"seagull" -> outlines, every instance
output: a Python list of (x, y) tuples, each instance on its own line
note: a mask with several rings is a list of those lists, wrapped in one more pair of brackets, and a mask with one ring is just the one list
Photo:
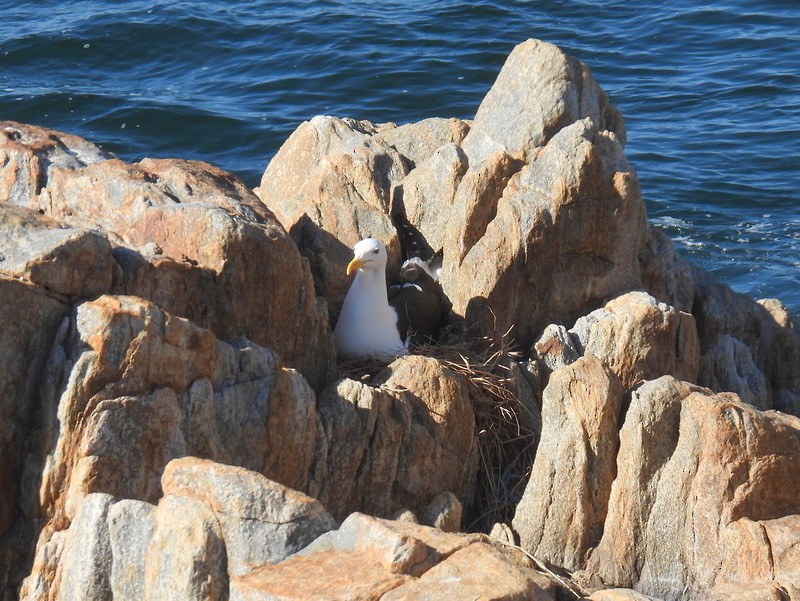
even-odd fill
[(364, 359), (369, 358), (386, 359), (408, 354), (407, 340), (403, 342), (398, 327), (398, 313), (388, 302), (386, 279), (387, 252), (382, 242), (373, 238), (367, 238), (358, 242), (354, 248), (354, 257), (347, 267), (347, 274), (357, 273), (345, 297), (337, 323), (334, 330), (334, 339), (338, 354), (343, 357)]

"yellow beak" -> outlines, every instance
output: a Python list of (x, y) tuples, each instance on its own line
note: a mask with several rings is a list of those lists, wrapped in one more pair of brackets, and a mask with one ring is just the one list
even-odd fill
[(356, 257), (348, 264), (346, 272), (349, 276), (368, 262), (362, 259), (363, 258)]

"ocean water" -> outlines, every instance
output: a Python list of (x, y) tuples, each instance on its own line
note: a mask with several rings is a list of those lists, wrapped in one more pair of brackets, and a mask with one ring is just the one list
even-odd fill
[(628, 135), (626, 155), (638, 173), (651, 221), (665, 229), (685, 255), (738, 290), (756, 297), (778, 297), (800, 314), (800, 3), (796, 0), (725, 0), (670, 3), (649, 0), (611, 1), (433, 0), (428, 2), (316, 0), (229, 2), (218, 1), (76, 0), (69, 2), (0, 0), (0, 118), (29, 122), (81, 135), (132, 162), (147, 156), (203, 159), (239, 175), (254, 186), (270, 159), (298, 124), (319, 113), (401, 123), (437, 116), (471, 118), (514, 45), (531, 37), (553, 42), (589, 65), (598, 81), (625, 116)]

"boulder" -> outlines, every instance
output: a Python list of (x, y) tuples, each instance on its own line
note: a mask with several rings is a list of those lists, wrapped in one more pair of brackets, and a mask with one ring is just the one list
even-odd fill
[(610, 301), (603, 307), (577, 320), (570, 332), (580, 348), (582, 353), (598, 357), (618, 376), (628, 391), (642, 382), (667, 374), (692, 382), (697, 382), (699, 366), (699, 346), (694, 317), (690, 314), (684, 313), (656, 300), (647, 293), (637, 291), (625, 294)]
[(765, 410), (771, 408), (773, 404), (770, 392), (769, 384), (754, 362), (749, 347), (730, 335), (724, 334), (717, 341), (701, 358), (699, 381), (713, 390), (732, 392), (736, 393), (742, 401), (750, 404), (759, 409)]
[(183, 599), (187, 601), (223, 601), (229, 598), (229, 577), (227, 571), (227, 558), (223, 532), (216, 515), (208, 505), (198, 500), (181, 496), (166, 496), (160, 501), (155, 513), (155, 528), (147, 552), (144, 576), (145, 588), (145, 598), (149, 601), (169, 601), (175, 599)]
[[(16, 156), (3, 167), (4, 177), (13, 179), (8, 201), (35, 210), (69, 227), (100, 229), (111, 241), (118, 267), (112, 289), (104, 288), (109, 276), (97, 280), (91, 296), (106, 292), (145, 297), (171, 313), (191, 320), (227, 341), (243, 336), (276, 350), (286, 363), (298, 369), (318, 388), (333, 378), (333, 349), (326, 312), (316, 297), (309, 268), (276, 218), (238, 178), (211, 165), (195, 161), (146, 159), (133, 165), (93, 151), (91, 144), (44, 128), (6, 126), (0, 152)], [(22, 132), (9, 138), (8, 127)], [(40, 172), (33, 182), (27, 173)]]
[(547, 326), (542, 334), (534, 344), (533, 350), (538, 358), (549, 371), (554, 371), (575, 362), (581, 355), (568, 331), (563, 325), (552, 324)]
[(23, 464), (23, 455), (20, 451), (30, 433), (35, 412), (39, 404), (41, 382), (46, 361), (63, 318), (69, 310), (68, 304), (62, 299), (42, 288), (26, 281), (0, 274), (0, 305), (2, 309), (0, 316), (0, 376), (0, 413), (3, 425), (0, 429), (0, 537), (11, 528), (19, 512), (18, 495)]
[(375, 387), (348, 379), (341, 380), (322, 392), (318, 400), (318, 443), (310, 493), (321, 501), (335, 517), (342, 519), (354, 511), (389, 517), (405, 508), (421, 516), (435, 495), (452, 491), (465, 507), (471, 504), (474, 492), (477, 457), (474, 415), (467, 386), (462, 377), (445, 368), (436, 359), (419, 356), (406, 356), (398, 359), (373, 381)]
[[(703, 376), (711, 380), (701, 379), (699, 383), (721, 392), (726, 390), (713, 387), (720, 386), (742, 389), (741, 380), (754, 381), (759, 379), (740, 349), (738, 353), (739, 368), (748, 372), (739, 375), (715, 380), (717, 374), (731, 371), (731, 355), (713, 350), (726, 335), (734, 338), (748, 349), (754, 366), (766, 379), (771, 397), (766, 405), (771, 408), (779, 398), (782, 408), (793, 411), (794, 404), (785, 400), (800, 396), (800, 324), (795, 316), (781, 303), (774, 299), (755, 301), (721, 283), (711, 274), (692, 265), (692, 276), (695, 282), (695, 293), (692, 311), (696, 320), (701, 351), (705, 358)], [(760, 385), (756, 383), (756, 395), (762, 394), (758, 390)]]
[(398, 151), (408, 162), (412, 169), (426, 161), (438, 150), (443, 146), (451, 144), (459, 146), (469, 130), (469, 123), (456, 118), (428, 118), (418, 122), (404, 124), (397, 127), (389, 127), (381, 128), (375, 135), (377, 139)]
[(587, 118), (591, 119), (599, 129), (613, 132), (623, 145), (626, 135), (621, 114), (610, 102), (595, 80), (587, 66), (566, 54), (555, 45), (530, 38), (515, 47), (506, 60), (494, 84), (481, 103), (463, 144), (471, 165), (477, 165), (499, 148), (514, 157), (529, 162), (544, 145), (561, 129), (577, 121)]
[[(528, 347), (548, 323), (568, 323), (614, 296), (639, 287), (638, 256), (646, 234), (645, 212), (635, 175), (622, 154), (622, 146), (614, 134), (601, 130), (588, 118), (563, 127), (532, 160), (512, 175), (498, 196), (499, 185), (485, 186), (494, 192), (483, 197), (496, 206), (461, 208), (457, 194), (453, 215), (468, 215), (472, 222), (453, 221), (452, 236), (465, 232), (461, 246), (455, 238), (447, 247), (456, 251), (445, 253), (441, 281), (456, 313), (467, 316), (470, 322), (480, 324), (483, 331), (504, 332), (514, 326), (518, 344)], [(503, 158), (488, 179), (499, 176), (501, 185), (512, 169)], [(462, 186), (471, 179), (469, 171), (462, 180)], [(463, 200), (471, 205), (474, 199), (467, 197)]]
[(79, 169), (91, 164), (110, 159), (113, 155), (102, 150), (93, 144), (76, 136), (12, 121), (1, 121), (0, 126), (0, 203), (9, 203), (15, 205), (28, 206), (47, 184), (50, 176), (57, 169)]
[(595, 585), (629, 587), (661, 599), (732, 599), (730, 591), (746, 582), (757, 598), (766, 591), (783, 590), (789, 599), (800, 592), (796, 545), (799, 535), (800, 485), (795, 475), (800, 467), (800, 419), (775, 412), (760, 412), (729, 394), (716, 394), (666, 376), (642, 385), (634, 392), (620, 435), (620, 445), (602, 538), (587, 562), (587, 572)]
[[(105, 296), (78, 306), (57, 340), (43, 379), (52, 385), (45, 388), (41, 404), (46, 408), (33, 432), (21, 499), (25, 499), (24, 510), (29, 519), (39, 518), (45, 521), (40, 546), (58, 531), (67, 528), (89, 493), (106, 493), (118, 498), (157, 502), (162, 493), (161, 474), (171, 459), (192, 454), (260, 471), (282, 463), (280, 457), (289, 452), (286, 463), (299, 471), (293, 477), (307, 483), (313, 448), (298, 456), (295, 452), (302, 441), (314, 440), (316, 416), (313, 392), (295, 371), (281, 368), (272, 352), (242, 339), (234, 346), (217, 340), (211, 332), (163, 312), (147, 301), (130, 297)], [(273, 425), (269, 420), (272, 415), (279, 417)]]
[(77, 227), (67, 227), (33, 210), (11, 204), (0, 204), (0, 273), (36, 284), (51, 293), (75, 298), (92, 298), (111, 290), (114, 263), (111, 246), (106, 237), (97, 232)]
[(417, 599), (422, 598), (455, 600), (480, 599), (552, 601), (552, 597), (537, 585), (537, 577), (532, 570), (516, 566), (497, 550), (473, 536), (446, 534), (434, 529), (410, 523), (381, 520), (356, 513), (349, 516), (338, 530), (324, 535), (300, 553), (279, 564), (266, 566), (231, 581), (231, 600), (296, 599), (306, 601), (315, 599), (364, 600)]
[(241, 468), (188, 457), (172, 460), (164, 472), (162, 485), (165, 496), (184, 497), (202, 502), (213, 510), (220, 527), (226, 551), (228, 573), (232, 576), (242, 575), (265, 563), (277, 563), (306, 546), (322, 534), (336, 527), (336, 523), (318, 501), (266, 478), (260, 474)]
[(642, 288), (658, 300), (674, 307), (680, 311), (691, 313), (694, 297), (694, 283), (691, 264), (677, 252), (673, 243), (659, 228), (649, 224), (647, 241), (640, 251), (639, 259)]
[(552, 373), (544, 392), (542, 408), (542, 434), (529, 480), (513, 519), (513, 527), (519, 534), (521, 547), (539, 559), (570, 569), (581, 567), (590, 551), (599, 541), (602, 534), (608, 500), (615, 474), (618, 441), (617, 426), (623, 400), (623, 389), (619, 379), (594, 357), (586, 356)]
[(333, 315), (337, 315), (349, 284), (345, 274), (346, 266), (352, 258), (352, 247), (361, 239), (371, 237), (380, 239), (387, 248), (390, 270), (398, 271), (400, 258), (399, 242), (389, 215), (392, 188), (408, 174), (408, 165), (399, 152), (375, 136), (383, 129), (369, 122), (320, 116), (300, 125), (284, 144), (266, 168), (256, 194), (290, 233), (302, 253), (310, 262), (317, 293), (325, 298)]

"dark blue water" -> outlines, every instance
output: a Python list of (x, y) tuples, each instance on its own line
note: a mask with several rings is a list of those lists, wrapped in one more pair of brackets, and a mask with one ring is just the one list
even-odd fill
[(471, 118), (513, 46), (531, 36), (553, 42), (591, 66), (595, 76), (625, 116), (628, 132), (627, 156), (638, 171), (651, 220), (665, 228), (685, 254), (739, 290), (757, 297), (778, 297), (800, 313), (800, 17), (800, 2), (749, 0), (671, 3), (642, 0), (623, 2), (488, 0), (475, 2), (383, 0), (379, 2), (332, 0), (225, 2), (215, 0), (159, 2), (86, 0), (21, 2), (0, 0), (0, 118), (39, 124), (81, 135), (131, 161), (147, 156), (202, 159), (234, 172), (255, 186), (269, 159), (300, 122), (320, 113), (402, 123), (433, 116)]

